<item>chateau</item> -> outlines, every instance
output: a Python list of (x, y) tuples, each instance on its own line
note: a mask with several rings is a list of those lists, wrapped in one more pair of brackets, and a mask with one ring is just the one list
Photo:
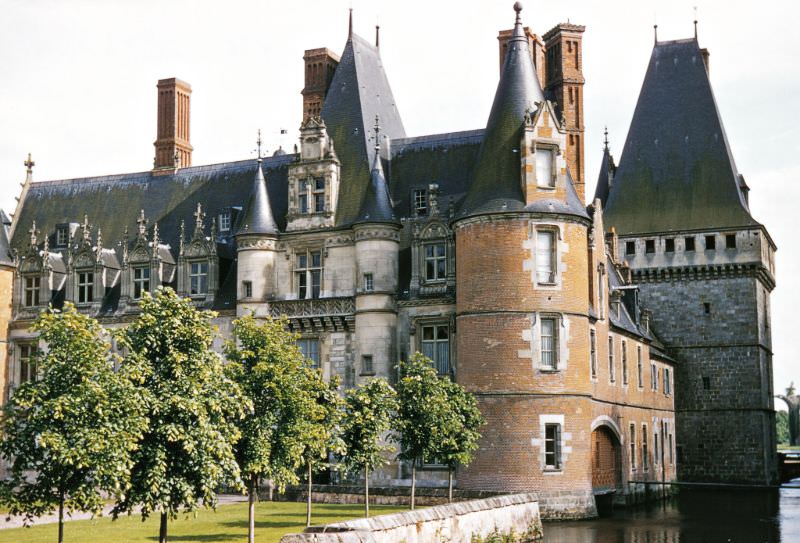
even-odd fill
[[(771, 484), (776, 478), (768, 296), (774, 285), (773, 241), (748, 211), (747, 186), (733, 163), (708, 79), (708, 56), (695, 39), (656, 43), (619, 166), (606, 147), (594, 201), (585, 204), (582, 25), (561, 24), (540, 36), (522, 25), (518, 3), (514, 28), (499, 33), (500, 80), (486, 126), (472, 131), (407, 137), (377, 46), (353, 33), (352, 21), (341, 57), (327, 48), (306, 50), (300, 141), (293, 151), (225, 164), (193, 166), (190, 138), (190, 85), (174, 78), (158, 81), (157, 137), (153, 170), (101, 177), (33, 182), (31, 160), (13, 221), (5, 221), (0, 237), (0, 298), (9, 308), (0, 307), (0, 319), (9, 323), (8, 395), (23, 381), (36, 378), (28, 357), (40, 347), (28, 327), (41, 309), (70, 301), (112, 329), (133, 320), (142, 294), (164, 285), (214, 311), (223, 336), (237, 315), (287, 316), (310, 363), (350, 388), (374, 376), (396, 379), (396, 364), (418, 350), (431, 358), (440, 374), (450, 376), (476, 395), (487, 422), (475, 461), (456, 475), (459, 489), (539, 493), (546, 517), (582, 517), (596, 513), (595, 495), (628, 501), (644, 491), (644, 482), (680, 480)], [(405, 484), (410, 467), (397, 462), (375, 474), (376, 484)], [(447, 478), (435, 459), (426, 459), (421, 477), (430, 485)]]

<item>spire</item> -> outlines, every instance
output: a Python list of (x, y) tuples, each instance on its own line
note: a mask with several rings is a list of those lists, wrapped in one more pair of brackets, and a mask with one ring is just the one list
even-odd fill
[(375, 151), (371, 172), (371, 182), (367, 189), (356, 224), (361, 223), (397, 223), (382, 165), (380, 154), (380, 117), (376, 114), (374, 127)]
[(605, 208), (609, 193), (613, 184), (613, 180), (616, 167), (613, 157), (608, 146), (608, 131), (606, 127), (604, 134), (604, 143), (603, 156), (600, 167), (599, 175), (593, 200), (599, 199), (604, 209)]
[(694, 9), (694, 22), (693, 20), (694, 26), (694, 37), (696, 41), (698, 38), (698, 29), (697, 27), (698, 23), (697, 10), (697, 6), (694, 6), (693, 11)]
[(348, 36), (348, 40), (352, 39), (353, 33), (353, 7), (349, 8), (349, 17)]
[(519, 148), (526, 116), (545, 100), (544, 95), (534, 68), (528, 42), (524, 32), (520, 14), (522, 7), (518, 1), (514, 6), (516, 17), (514, 29), (507, 46), (507, 51), (483, 141), (476, 164), (474, 178), (461, 210), (462, 216), (480, 212), (523, 209), (525, 200), (520, 183), (521, 176)]
[(604, 150), (607, 151), (608, 151), (609, 147), (608, 146), (609, 141), (608, 138), (608, 130), (606, 125), (604, 128)]
[(273, 215), (266, 183), (261, 164), (260, 158), (257, 162), (256, 174), (254, 179), (249, 202), (242, 223), (242, 227), (239, 229), (238, 234), (257, 234), (270, 235), (275, 236), (278, 232), (278, 228)]
[(375, 41), (375, 47), (378, 48), (380, 47), (380, 33), (379, 35), (380, 30), (380, 26), (376, 24), (375, 30), (376, 28)]
[(654, 44), (656, 44), (658, 43), (658, 39), (657, 34), (658, 24), (654, 24), (653, 29), (654, 27)]

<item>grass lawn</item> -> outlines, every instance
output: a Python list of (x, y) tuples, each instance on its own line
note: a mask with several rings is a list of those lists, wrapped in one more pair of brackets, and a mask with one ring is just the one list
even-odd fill
[[(182, 516), (169, 524), (168, 541), (181, 542), (245, 542), (247, 533), (247, 503), (238, 503), (218, 507), (216, 512), (209, 510), (201, 510), (194, 516)], [(139, 517), (125, 517), (113, 522), (109, 518), (81, 521), (70, 521), (65, 523), (65, 543), (148, 543), (158, 540), (158, 516), (153, 516), (143, 523)], [(256, 542), (261, 543), (277, 543), (283, 534), (301, 532), (305, 525), (305, 503), (281, 502), (261, 502), (256, 505)], [(57, 541), (57, 523), (28, 528), (0, 529), (0, 543), (51, 543)], [(315, 525), (363, 516), (363, 505), (313, 504), (312, 520)], [(403, 507), (381, 506), (370, 506), (371, 516), (407, 510)]]

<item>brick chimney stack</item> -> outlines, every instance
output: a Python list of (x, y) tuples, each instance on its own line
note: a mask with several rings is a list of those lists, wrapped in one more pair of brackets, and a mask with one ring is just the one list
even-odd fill
[(191, 166), (192, 147), (190, 143), (190, 107), (191, 85), (176, 78), (158, 80), (157, 139), (154, 144), (155, 148), (154, 170), (173, 170), (178, 168)]
[(319, 117), (324, 103), (324, 99), (333, 78), (334, 73), (339, 63), (339, 56), (327, 48), (307, 49), (303, 57), (305, 65), (305, 86), (301, 93), (303, 97), (303, 123), (311, 117)]
[[(524, 27), (525, 36), (526, 36), (540, 85), (544, 89), (546, 84), (545, 65), (545, 45), (541, 38), (532, 32), (529, 27)], [(507, 44), (513, 33), (513, 29), (499, 31), (497, 38), (499, 42), (499, 65), (501, 73), (507, 50)]]

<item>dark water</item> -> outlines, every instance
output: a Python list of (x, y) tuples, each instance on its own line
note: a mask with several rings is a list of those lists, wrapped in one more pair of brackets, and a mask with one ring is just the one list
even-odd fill
[(630, 509), (617, 509), (608, 517), (587, 521), (544, 523), (544, 543), (717, 543), (800, 543), (800, 489), (784, 489), (777, 490), (742, 490), (734, 491), (682, 490), (680, 495), (668, 501)]

